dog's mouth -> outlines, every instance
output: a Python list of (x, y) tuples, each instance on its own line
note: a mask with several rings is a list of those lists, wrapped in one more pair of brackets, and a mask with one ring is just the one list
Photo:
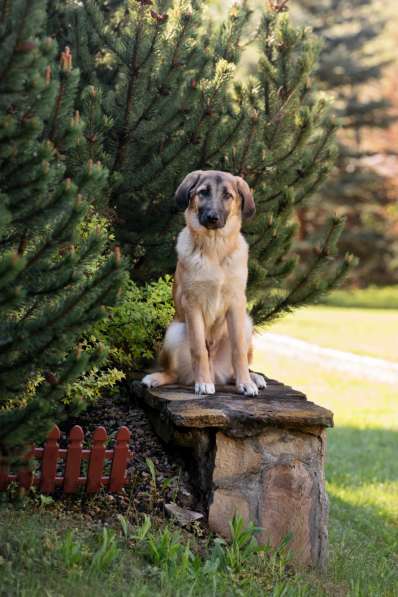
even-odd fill
[(204, 227), (209, 230), (214, 230), (223, 228), (225, 225), (224, 221), (223, 223), (208, 223), (204, 224)]

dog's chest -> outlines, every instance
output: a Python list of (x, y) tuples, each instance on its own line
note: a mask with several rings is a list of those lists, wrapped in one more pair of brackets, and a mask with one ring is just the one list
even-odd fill
[(224, 318), (228, 309), (233, 295), (236, 290), (237, 278), (233, 275), (234, 269), (231, 260), (227, 259), (220, 263), (203, 255), (199, 255), (191, 264), (190, 287), (190, 299), (200, 306), (207, 327), (211, 327), (215, 321)]
[(229, 308), (234, 301), (240, 300), (244, 297), (247, 277), (247, 262), (248, 250), (246, 242), (240, 234), (233, 248), (221, 239), (205, 244), (196, 243), (186, 227), (180, 234), (177, 247), (180, 266), (179, 271), (179, 285), (183, 299), (191, 306), (198, 306), (203, 314), (206, 326), (211, 326), (218, 320), (223, 320)]

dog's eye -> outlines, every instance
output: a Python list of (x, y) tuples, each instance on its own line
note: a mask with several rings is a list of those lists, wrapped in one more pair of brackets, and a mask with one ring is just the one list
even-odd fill
[(225, 200), (229, 200), (233, 198), (233, 195), (232, 194), (227, 192), (228, 193), (224, 193), (223, 198)]
[(198, 195), (202, 196), (203, 197), (207, 197), (209, 194), (209, 190), (207, 189), (201, 189), (198, 191)]

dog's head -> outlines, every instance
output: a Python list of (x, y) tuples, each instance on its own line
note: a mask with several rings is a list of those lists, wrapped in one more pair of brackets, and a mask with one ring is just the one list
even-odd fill
[(253, 216), (255, 212), (255, 205), (252, 193), (247, 183), (240, 177), (225, 172), (208, 170), (210, 171), (195, 171), (188, 174), (179, 186), (176, 192), (176, 199), (178, 207), (184, 210), (188, 209), (196, 215), (199, 225), (205, 228), (213, 230), (223, 228), (231, 215), (237, 215), (241, 218), (247, 219)]

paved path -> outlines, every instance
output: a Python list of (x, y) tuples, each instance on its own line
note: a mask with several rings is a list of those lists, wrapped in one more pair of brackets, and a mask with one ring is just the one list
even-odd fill
[(398, 383), (398, 363), (381, 359), (358, 355), (350, 352), (346, 352), (329, 348), (325, 348), (288, 336), (271, 333), (255, 334), (254, 346), (267, 351), (271, 353), (290, 357), (299, 360), (316, 364), (322, 367), (349, 373), (355, 376), (378, 382), (393, 384)]

